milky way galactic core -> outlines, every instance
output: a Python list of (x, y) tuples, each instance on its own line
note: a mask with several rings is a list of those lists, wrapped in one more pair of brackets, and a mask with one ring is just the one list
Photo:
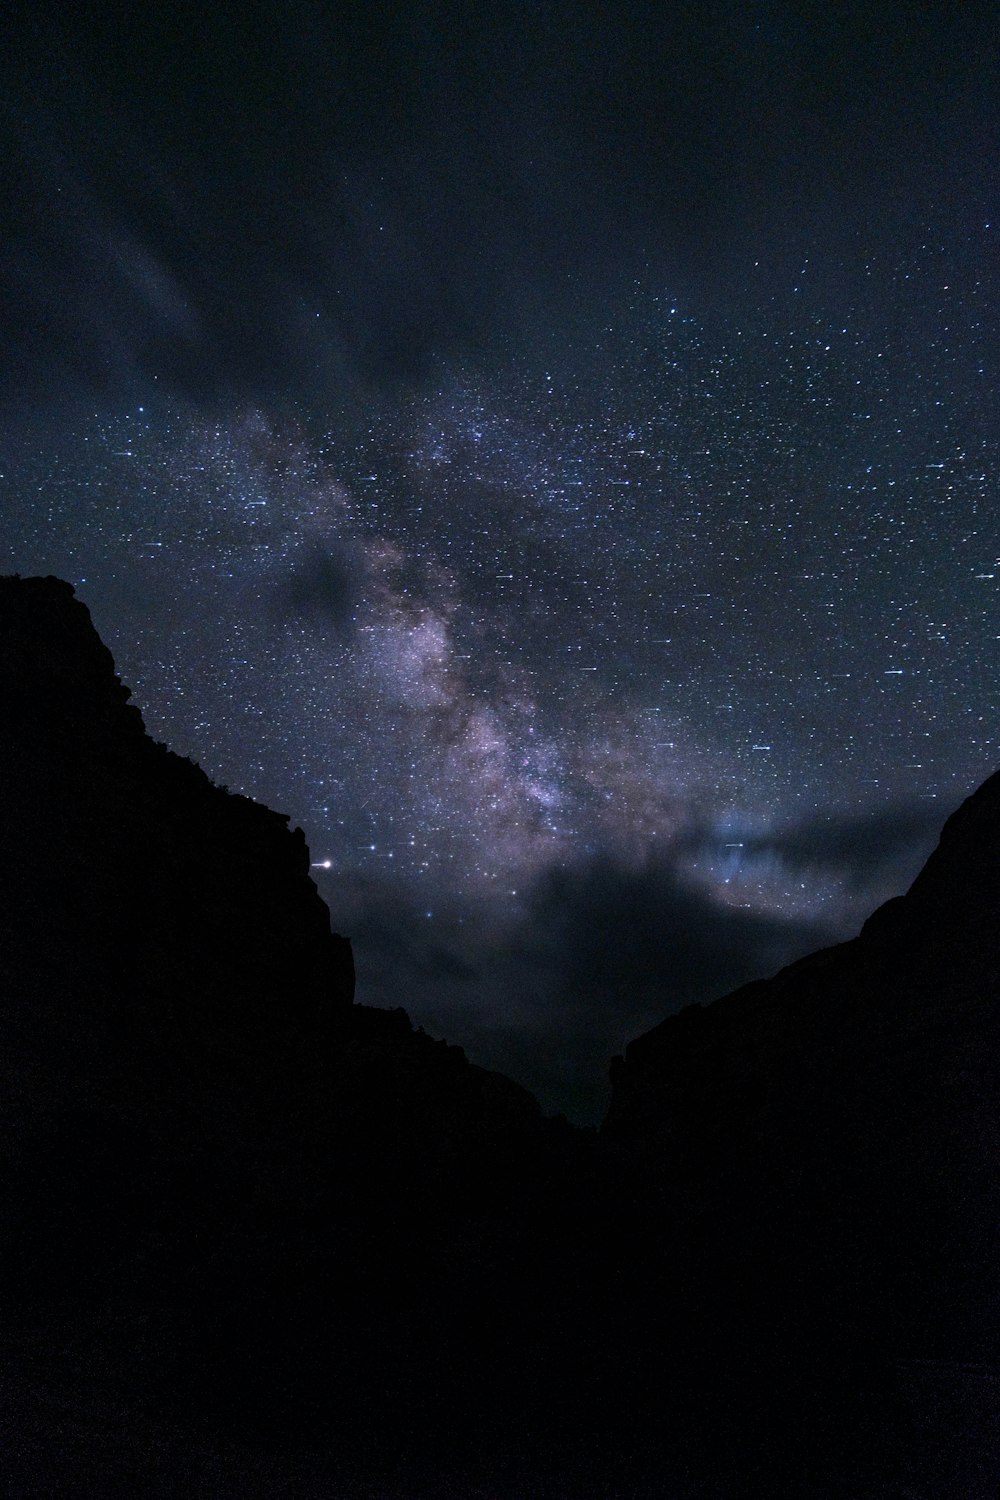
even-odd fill
[(545, 1105), (599, 1118), (609, 1057), (646, 1026), (854, 930), (872, 908), (911, 880), (953, 806), (996, 767), (1000, 570), (998, 228), (989, 163), (1000, 134), (993, 8), (900, 7), (879, 23), (720, 3), (692, 12), (640, 5), (618, 20), (590, 4), (432, 18), (425, 6), (359, 15), (293, 3), (234, 30), (181, 7), (116, 30), (94, 13), (34, 5), (7, 58), (17, 185), (8, 254), (0, 567), (66, 576), (89, 606), (154, 734), (226, 784), (287, 813), (308, 835), (314, 878), (357, 954), (360, 1000), (395, 1006), (537, 1089)]

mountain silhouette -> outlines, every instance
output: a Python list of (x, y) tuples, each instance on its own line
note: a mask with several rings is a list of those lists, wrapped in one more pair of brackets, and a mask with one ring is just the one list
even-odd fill
[(406, 1014), (355, 1004), (352, 954), (311, 882), (305, 837), (282, 816), (212, 784), (198, 767), (150, 740), (83, 605), (59, 579), (0, 579), (0, 1037), (5, 1345), (3, 1443), (12, 1495), (190, 1495), (571, 1500), (994, 1495), (1000, 1455), (997, 902), (1000, 885), (1000, 778), (991, 778), (947, 823), (940, 846), (908, 893), (878, 910), (858, 936), (714, 1003), (670, 1017), (614, 1062), (612, 1107), (599, 1135), (543, 1117), (530, 1093), (413, 1028)]

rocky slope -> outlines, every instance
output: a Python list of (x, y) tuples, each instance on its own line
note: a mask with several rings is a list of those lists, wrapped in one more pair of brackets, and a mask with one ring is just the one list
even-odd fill
[[(712, 1327), (735, 1361), (762, 1358), (769, 1382), (814, 1387), (814, 1405), (826, 1405), (827, 1442), (846, 1453), (845, 1429), (882, 1422), (870, 1442), (918, 1494), (988, 1494), (1000, 1463), (1000, 777), (995, 774), (948, 820), (938, 848), (908, 892), (877, 910), (854, 940), (812, 955), (706, 1007), (690, 1007), (632, 1043), (612, 1068), (613, 1096), (604, 1135), (624, 1152), (633, 1180), (629, 1232), (668, 1274), (685, 1278), (703, 1327)], [(781, 1418), (800, 1398), (788, 1390)], [(850, 1389), (865, 1393), (863, 1418)]]
[(985, 783), (947, 822), (938, 848), (907, 894), (878, 909), (854, 940), (798, 961), (769, 981), (756, 982), (707, 1007), (690, 1007), (632, 1043), (613, 1069), (613, 1099), (604, 1130), (655, 1155), (658, 1180), (697, 1183), (699, 1193), (742, 1220), (739, 1233), (792, 1259), (808, 1250), (832, 1284), (859, 1277), (867, 1284), (864, 1318), (898, 1326), (899, 1350), (967, 1357), (996, 1344), (1000, 1303), (991, 1295), (1000, 1211), (1000, 798), (1000, 773)]
[[(542, 1120), (533, 1097), (509, 1080), (470, 1065), (461, 1051), (414, 1031), (406, 1015), (355, 1005), (352, 955), (311, 881), (305, 838), (282, 816), (212, 784), (199, 768), (151, 741), (83, 607), (67, 584), (51, 579), (0, 579), (0, 1050), (3, 1246), (8, 1319), (21, 1360), (14, 1408), (25, 1431), (42, 1418), (25, 1391), (73, 1408), (81, 1400), (98, 1414), (89, 1442), (126, 1400), (217, 1433), (286, 1433), (321, 1419), (379, 1469), (393, 1396), (411, 1413), (461, 1387), (496, 1319), (513, 1268), (544, 1259), (552, 1214), (536, 1204), (575, 1138), (569, 1127)], [(34, 1492), (77, 1494), (81, 1463), (38, 1432), (34, 1449), (16, 1436)]]

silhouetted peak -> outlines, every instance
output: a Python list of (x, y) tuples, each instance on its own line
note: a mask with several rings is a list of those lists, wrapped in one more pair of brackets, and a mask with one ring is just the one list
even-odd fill
[(308, 848), (301, 830), (289, 831), (287, 817), (214, 785), (198, 766), (151, 741), (83, 602), (58, 578), (0, 578), (0, 772), (7, 797), (0, 850), (6, 897), (0, 916), (8, 990), (17, 997), (43, 993), (51, 1021), (61, 1011), (66, 1034), (107, 1029), (105, 1064), (112, 1060), (113, 1013), (143, 1017), (162, 1047), (168, 1015), (178, 1038), (188, 1028), (223, 1027), (230, 1035), (272, 1033), (296, 1025), (316, 1025), (350, 1004), (354, 981), (350, 945), (330, 932), (329, 914), (311, 879)]
[[(996, 1352), (997, 1099), (1000, 845), (1000, 778), (994, 777), (956, 813), (911, 891), (880, 909), (859, 935), (709, 1005), (690, 1007), (632, 1043), (615, 1068), (613, 1105), (600, 1140), (545, 1119), (527, 1091), (413, 1028), (406, 1012), (352, 1005), (353, 961), (310, 877), (306, 838), (281, 815), (214, 785), (196, 765), (151, 742), (82, 603), (57, 579), (0, 579), (0, 888), (0, 1122), (8, 1359), (16, 1401), (12, 1450), (24, 1493), (145, 1493), (133, 1456), (163, 1449), (170, 1471), (156, 1491), (260, 1494), (288, 1485), (305, 1495), (581, 1494), (803, 1496), (817, 1473), (849, 1474), (849, 1485), (823, 1494), (983, 1493), (954, 1465), (909, 1468), (911, 1452), (972, 1430), (993, 1388), (941, 1384)], [(855, 1484), (868, 1424), (894, 1434), (897, 1482)], [(229, 1453), (246, 1453), (248, 1466), (224, 1485)]]
[(795, 1038), (816, 1046), (827, 1029), (839, 1048), (861, 1047), (873, 1027), (886, 1025), (890, 1016), (906, 1010), (913, 1024), (929, 1023), (943, 1005), (947, 975), (954, 971), (948, 990), (957, 1004), (957, 990), (1000, 965), (1000, 933), (993, 916), (1000, 883), (1000, 771), (973, 792), (946, 821), (938, 845), (906, 893), (884, 903), (870, 916), (856, 938), (795, 961), (770, 979), (755, 981), (707, 1005), (686, 1007), (629, 1044), (625, 1059), (617, 1059), (613, 1068), (617, 1091), (610, 1114), (611, 1123), (623, 1121), (623, 1097), (631, 1093), (630, 1066), (666, 1058), (676, 1050), (679, 1069), (696, 1048), (717, 1059), (722, 1037), (742, 1038), (755, 1054), (766, 1032), (774, 1030), (771, 1053), (797, 1045)]
[(44, 720), (48, 734), (57, 736), (61, 730), (77, 736), (113, 728), (116, 734), (141, 735), (144, 731), (140, 711), (129, 703), (131, 692), (118, 679), (112, 655), (97, 633), (88, 610), (69, 583), (54, 577), (10, 577), (0, 578), (0, 686), (5, 706), (1, 733), (22, 735), (28, 719)]
[(944, 824), (939, 843), (903, 899), (909, 909), (925, 917), (935, 909), (943, 916), (945, 910), (952, 921), (964, 908), (968, 914), (987, 899), (989, 893), (1000, 890), (1000, 775), (999, 771), (992, 775), (962, 803)]

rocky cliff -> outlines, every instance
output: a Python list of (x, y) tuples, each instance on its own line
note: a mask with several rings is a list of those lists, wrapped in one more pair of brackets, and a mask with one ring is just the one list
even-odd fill
[[(414, 1031), (405, 1013), (353, 1005), (353, 961), (311, 879), (305, 837), (282, 816), (212, 784), (198, 767), (151, 740), (83, 606), (59, 579), (0, 579), (0, 1124), (5, 1148), (0, 1200), (8, 1328), (17, 1359), (15, 1443), (32, 1493), (137, 1493), (110, 1444), (103, 1478), (85, 1477), (120, 1409), (142, 1426), (152, 1407), (215, 1433), (284, 1433), (321, 1424), (375, 1472), (394, 1463), (395, 1399), (413, 1425), (425, 1402), (454, 1400), (498, 1318), (514, 1270), (539, 1256), (553, 1215), (536, 1204), (574, 1137), (569, 1128), (543, 1120), (531, 1095), (510, 1080), (470, 1065), (461, 1050)], [(98, 1414), (72, 1423), (63, 1452), (46, 1431), (45, 1404)]]

